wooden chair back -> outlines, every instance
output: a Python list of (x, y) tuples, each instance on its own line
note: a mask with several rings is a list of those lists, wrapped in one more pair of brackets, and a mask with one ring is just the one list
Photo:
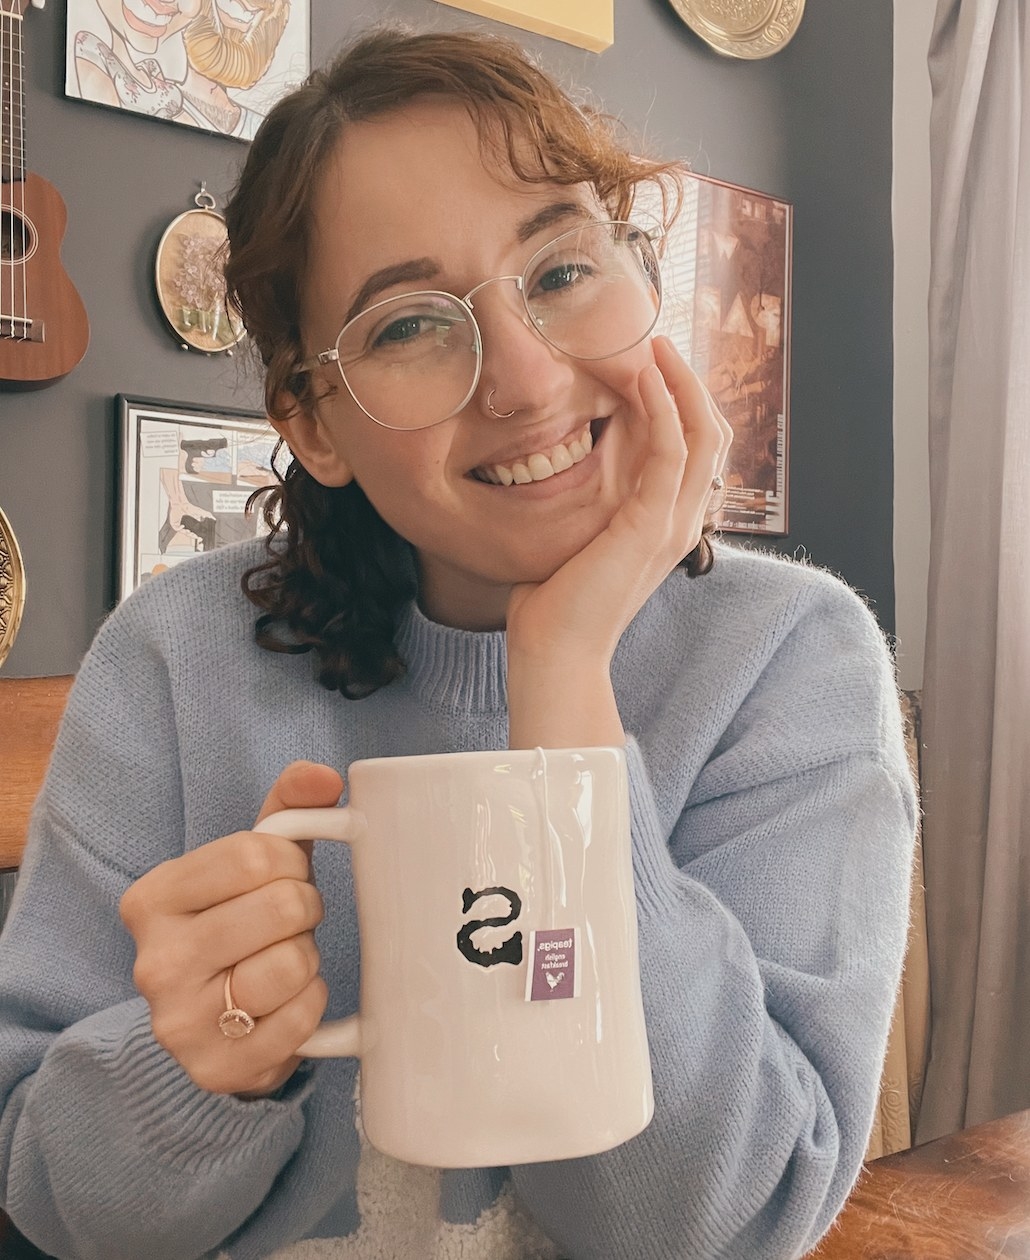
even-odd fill
[(0, 871), (14, 869), (20, 864), (30, 813), (48, 765), (58, 726), (65, 707), (72, 676), (26, 678), (0, 678)]

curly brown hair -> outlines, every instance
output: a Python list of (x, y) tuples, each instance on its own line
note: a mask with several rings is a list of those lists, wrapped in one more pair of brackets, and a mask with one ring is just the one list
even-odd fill
[[(265, 406), (270, 417), (282, 422), (317, 403), (311, 374), (303, 370), (304, 352), (300, 325), (301, 285), (306, 269), (312, 203), (319, 179), (345, 125), (393, 111), (421, 96), (444, 96), (462, 103), (475, 121), (484, 153), (523, 181), (590, 185), (613, 219), (628, 219), (637, 187), (647, 182), (659, 188), (665, 228), (679, 209), (679, 163), (636, 157), (620, 140), (616, 120), (590, 106), (577, 104), (511, 40), (468, 31), (415, 33), (389, 26), (365, 34), (271, 109), (257, 133), (226, 212), (229, 243), (225, 272), (229, 301), (241, 317), (264, 369)], [(323, 487), (294, 458), (276, 485), (261, 492), (264, 518), (270, 529), (267, 560), (243, 574), (243, 592), (262, 611), (256, 623), (256, 642), (272, 651), (317, 652), (319, 681), (353, 699), (365, 696), (399, 676), (404, 667), (394, 643), (398, 614), (414, 591), (410, 547), (379, 516), (357, 484)], [(707, 572), (713, 564), (709, 521), (698, 545), (680, 564), (691, 577)]]

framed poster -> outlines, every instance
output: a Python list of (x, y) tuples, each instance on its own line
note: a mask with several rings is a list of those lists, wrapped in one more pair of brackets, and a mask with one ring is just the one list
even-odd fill
[(201, 552), (267, 532), (259, 510), (247, 511), (247, 502), (256, 489), (276, 482), (271, 460), (279, 437), (260, 412), (226, 413), (213, 408), (118, 395), (117, 404), (120, 435), (120, 518), (118, 536), (118, 600), (122, 599), (149, 578)]
[(306, 78), (310, 67), (310, 0), (119, 0), (68, 0), (64, 90), (68, 96), (249, 141), (272, 104)]
[(596, 52), (602, 52), (614, 42), (614, 0), (437, 0), (446, 5), (572, 44)]
[[(659, 330), (668, 334), (706, 385), (735, 433), (724, 477), (726, 484), (719, 525), (723, 531), (778, 535), (788, 531), (789, 404), (792, 206), (760, 192), (690, 173), (684, 177), (682, 211), (665, 239), (661, 261), (665, 301)], [(634, 208), (645, 225), (657, 208), (645, 198)]]

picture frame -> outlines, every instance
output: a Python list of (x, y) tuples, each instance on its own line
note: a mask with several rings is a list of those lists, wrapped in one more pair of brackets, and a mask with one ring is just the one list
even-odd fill
[(438, 0), (438, 3), (599, 53), (614, 43), (614, 0), (563, 0), (556, 4), (554, 0)]
[(247, 502), (256, 489), (277, 482), (272, 462), (278, 436), (261, 411), (228, 411), (201, 404), (186, 404), (119, 394), (115, 400), (120, 442), (117, 595), (118, 602), (155, 575), (199, 553), (268, 532), (258, 510), (247, 510)]
[(230, 22), (212, 0), (187, 5), (183, 0), (169, 0), (157, 7), (102, 4), (95, 0), (66, 0), (65, 96), (249, 142), (273, 104), (302, 83), (310, 71), (310, 0), (273, 0), (266, 4), (234, 6)]
[[(793, 207), (783, 199), (693, 172), (684, 175), (681, 212), (660, 245), (664, 295), (659, 331), (669, 336), (702, 380), (735, 433), (724, 474), (725, 485), (718, 524), (723, 532), (784, 536), (789, 530), (789, 430)], [(657, 202), (645, 197), (634, 208), (634, 217), (659, 219)]]

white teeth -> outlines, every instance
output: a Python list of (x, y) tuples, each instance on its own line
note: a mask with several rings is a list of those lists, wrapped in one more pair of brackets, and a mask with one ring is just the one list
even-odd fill
[(559, 445), (551, 452), (550, 462), (555, 473), (563, 471), (574, 465), (575, 461), (569, 450), (563, 445)]
[(506, 486), (528, 484), (535, 481), (541, 481), (566, 470), (582, 460), (594, 447), (588, 424), (577, 437), (566, 444), (558, 444), (548, 453), (536, 452), (507, 466), (500, 464), (482, 467), (479, 471), (481, 479)]

